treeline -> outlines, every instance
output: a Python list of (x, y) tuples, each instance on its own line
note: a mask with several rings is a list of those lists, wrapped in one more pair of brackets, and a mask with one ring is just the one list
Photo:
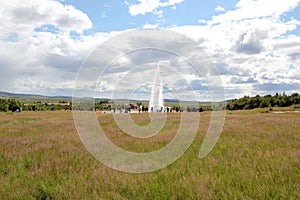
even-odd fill
[(300, 95), (297, 93), (293, 93), (290, 95), (286, 95), (284, 92), (281, 96), (281, 94), (276, 93), (274, 96), (270, 95), (262, 96), (257, 95), (254, 97), (245, 96), (242, 98), (233, 100), (227, 104), (227, 109), (230, 110), (242, 110), (258, 108), (262, 108), (271, 107), (269, 108), (276, 107), (286, 107), (291, 106), (300, 107)]
[(109, 100), (102, 100), (98, 101), (95, 101), (95, 108), (93, 109), (98, 110), (110, 110), (112, 109), (111, 102), (110, 104)]
[(29, 104), (22, 103), (19, 101), (15, 99), (0, 99), (0, 111), (6, 112), (10, 111), (13, 112), (30, 111), (34, 111), (53, 110), (71, 110), (71, 103), (68, 103), (64, 101), (59, 101), (59, 103), (41, 103), (40, 101)]
[(16, 99), (0, 99), (0, 111), (6, 111), (4, 112), (10, 111), (14, 111), (12, 112), (19, 111), (20, 111), (22, 106), (20, 102), (15, 100)]

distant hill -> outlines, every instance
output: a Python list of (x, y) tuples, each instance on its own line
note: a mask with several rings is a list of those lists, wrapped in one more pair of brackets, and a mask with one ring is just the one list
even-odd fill
[(0, 96), (5, 97), (16, 97), (31, 96), (31, 97), (34, 96), (42, 96), (40, 95), (26, 94), (19, 94), (15, 93), (3, 92), (0, 91)]
[(0, 90), (0, 97), (4, 97), (4, 98), (6, 97), (11, 98), (15, 97), (16, 98), (43, 98), (41, 99), (48, 98), (60, 99), (63, 98), (73, 98), (70, 96), (48, 96), (37, 94), (27, 94), (17, 93), (1, 92)]
[[(49, 96), (37, 94), (29, 94), (17, 93), (1, 92), (0, 90), (0, 98), (20, 98), (27, 99), (25, 98), (32, 99), (72, 99), (72, 96)], [(182, 102), (180, 103), (187, 102), (185, 103), (192, 102), (194, 101), (181, 101), (177, 99), (164, 99), (164, 102), (168, 103), (169, 102), (173, 102), (177, 103)], [(126, 99), (114, 99), (114, 101), (129, 101), (134, 102), (132, 101), (143, 102), (148, 102), (148, 100), (144, 100)], [(100, 98), (99, 97), (94, 99), (97, 101), (98, 100), (112, 100), (109, 98), (104, 98), (106, 97)], [(202, 101), (204, 102), (198, 102), (201, 104), (209, 104), (212, 102), (206, 102)], [(229, 102), (232, 100), (229, 100), (225, 102)]]
[(179, 100), (177, 99), (164, 99), (164, 102), (179, 102)]

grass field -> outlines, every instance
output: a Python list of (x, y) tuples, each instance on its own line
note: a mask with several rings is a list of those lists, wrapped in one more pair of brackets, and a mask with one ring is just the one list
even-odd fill
[[(210, 120), (210, 113), (201, 113), (200, 128), (192, 145), (182, 157), (164, 169), (150, 173), (140, 174), (132, 174), (116, 171), (105, 166), (90, 155), (81, 142), (74, 126), (71, 111), (22, 112), (13, 114), (0, 113), (0, 199), (300, 199), (300, 113), (263, 113), (255, 111), (228, 111), (224, 128), (221, 137), (212, 152), (202, 160), (198, 158), (199, 150)], [(172, 139), (180, 123), (180, 114), (168, 114), (168, 120), (165, 127), (160, 134), (147, 140), (133, 139), (119, 130), (109, 114), (99, 114), (99, 121), (108, 136), (114, 143), (127, 150), (139, 152), (146, 152), (161, 148)], [(147, 114), (132, 114), (134, 121), (140, 125), (146, 125), (149, 119)]]

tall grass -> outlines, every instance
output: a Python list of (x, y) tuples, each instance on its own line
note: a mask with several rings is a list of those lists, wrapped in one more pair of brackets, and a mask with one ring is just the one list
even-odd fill
[[(91, 156), (81, 143), (74, 126), (71, 111), (56, 111), (54, 112), (26, 112), (9, 115), (5, 113), (0, 113), (0, 199), (300, 199), (300, 164), (299, 160), (300, 150), (300, 118), (299, 113), (270, 113), (229, 111), (227, 116), (226, 121), (221, 137), (212, 152), (203, 159), (198, 159), (198, 153), (210, 119), (210, 114), (205, 112), (201, 114), (201, 122), (195, 141), (182, 157), (166, 168), (151, 173), (139, 174), (130, 174), (113, 170), (105, 166)], [(119, 130), (112, 120), (112, 115), (98, 115), (100, 123), (110, 139), (116, 144), (125, 149), (141, 152), (148, 152), (162, 147), (172, 139), (180, 122), (180, 114), (169, 114), (166, 126), (160, 134), (147, 140), (134, 139)], [(137, 114), (132, 117), (139, 124), (147, 124), (149, 120), (148, 114)]]

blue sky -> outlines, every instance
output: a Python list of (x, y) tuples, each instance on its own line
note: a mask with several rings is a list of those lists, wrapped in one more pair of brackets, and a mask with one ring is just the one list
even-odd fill
[[(87, 0), (89, 1), (73, 0), (61, 1), (66, 4), (71, 4), (85, 12), (93, 22), (93, 30), (88, 30), (86, 34), (93, 32), (107, 32), (121, 30), (143, 28), (145, 24), (158, 25), (161, 27), (168, 27), (186, 25), (199, 25), (199, 20), (210, 20), (213, 15), (218, 12), (222, 13), (223, 11), (216, 8), (222, 8), (228, 10), (233, 9), (237, 1), (238, 0), (230, 1), (216, 0), (199, 3), (199, 1), (191, 0), (187, 0), (180, 3), (164, 7), (158, 7), (156, 11), (163, 11), (164, 18), (161, 20), (157, 13), (153, 12), (148, 12), (135, 15), (130, 14), (130, 5), (138, 4), (138, 1), (110, 1), (106, 0), (98, 1)], [(160, 1), (164, 3), (168, 1)]]
[[(212, 16), (223, 13), (227, 11), (234, 10), (236, 4), (240, 1), (236, 0), (227, 1), (221, 0), (214, 0), (201, 3), (201, 2), (193, 0), (186, 0), (176, 4), (163, 7), (157, 7), (154, 11), (150, 12), (141, 13), (134, 15), (130, 13), (130, 6), (139, 4), (139, 1), (110, 1), (106, 0), (98, 1), (86, 0), (88, 1), (74, 0), (66, 0), (62, 3), (73, 5), (87, 14), (93, 23), (93, 29), (88, 30), (86, 34), (93, 32), (106, 32), (130, 29), (142, 28), (147, 24), (155, 25), (166, 28), (174, 26), (195, 25), (200, 25), (202, 20), (211, 20)], [(291, 18), (300, 19), (300, 7), (298, 6), (290, 12), (282, 14), (282, 20), (288, 20)], [(163, 12), (162, 20), (157, 13), (155, 13), (161, 11)], [(167, 1), (159, 1), (162, 2), (169, 2)]]
[[(286, 92), (287, 93), (300, 92), (300, 5), (299, 0), (215, 0), (207, 1), (185, 0), (104, 0), (97, 1), (87, 0), (14, 0), (8, 1), (0, 0), (1, 5), (0, 12), (0, 72), (1, 76), (0, 91), (27, 93), (35, 93), (47, 95), (72, 95), (76, 74), (82, 63), (95, 47), (113, 37), (130, 30), (149, 28), (158, 28), (172, 31), (182, 34), (191, 39), (207, 52), (214, 64), (218, 67), (227, 99), (241, 97), (245, 95), (262, 95)], [(111, 94), (113, 87), (110, 81), (121, 75), (112, 73), (107, 76), (101, 84), (100, 95), (107, 97)], [(186, 80), (196, 88), (206, 88), (205, 84), (191, 73)], [(200, 100), (208, 100), (204, 90), (197, 91)], [(149, 93), (140, 91), (143, 99)], [(177, 87), (166, 82), (171, 87)]]

